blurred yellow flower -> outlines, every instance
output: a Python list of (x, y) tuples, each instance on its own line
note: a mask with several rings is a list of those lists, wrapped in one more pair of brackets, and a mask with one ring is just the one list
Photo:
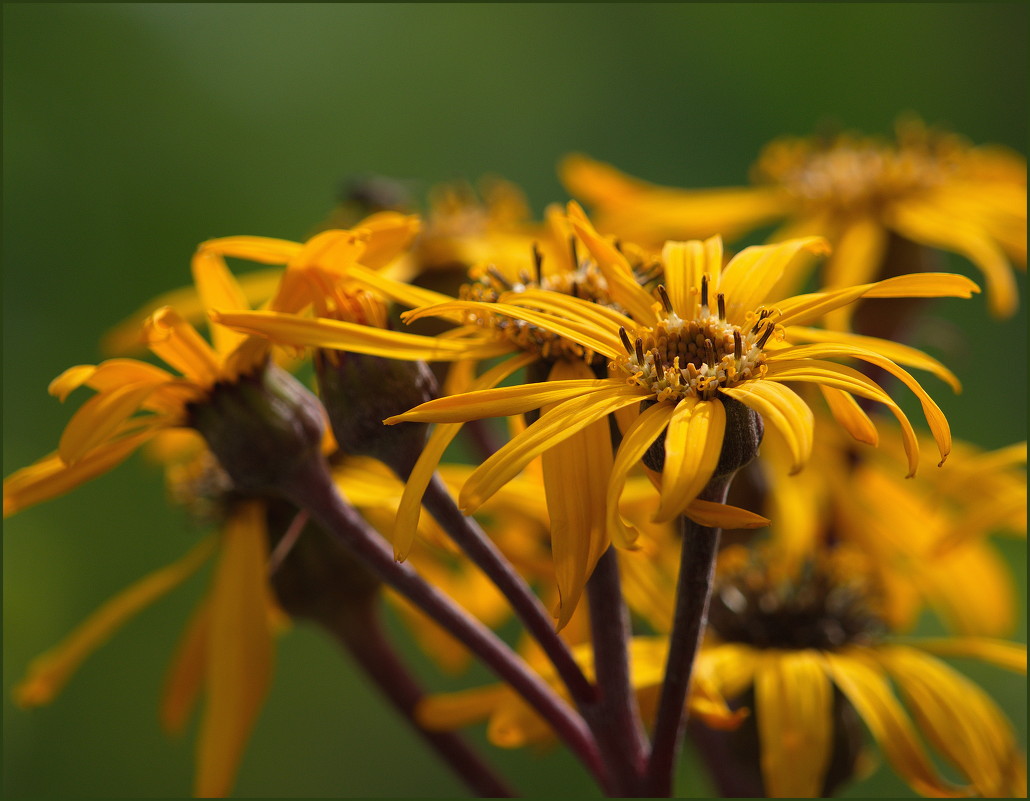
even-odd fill
[[(899, 121), (895, 142), (848, 134), (822, 138), (785, 138), (770, 143), (753, 168), (754, 188), (687, 190), (651, 185), (584, 156), (569, 156), (561, 166), (561, 177), (572, 195), (591, 205), (604, 231), (645, 243), (721, 233), (732, 238), (772, 222), (785, 221), (772, 237), (774, 241), (810, 235), (825, 235), (835, 251), (823, 271), (821, 284), (834, 289), (886, 277), (880, 267), (895, 238), (962, 255), (983, 271), (992, 312), (999, 316), (1011, 315), (1019, 302), (1011, 264), (1026, 269), (1026, 159), (1001, 147), (973, 147), (956, 135), (929, 129), (915, 118)], [(797, 292), (806, 274), (801, 263), (783, 278), (783, 292)]]

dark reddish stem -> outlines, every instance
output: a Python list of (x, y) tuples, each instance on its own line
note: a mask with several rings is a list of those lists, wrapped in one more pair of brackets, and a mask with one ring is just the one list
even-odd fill
[(631, 681), (628, 646), (631, 633), (629, 617), (622, 595), (617, 556), (614, 549), (610, 547), (599, 560), (587, 584), (588, 597), (596, 679), (599, 697), (588, 718), (593, 724), (599, 744), (608, 761), (619, 796), (635, 797), (640, 795), (642, 778), (647, 765), (647, 744), (635, 693)]
[[(694, 664), (705, 628), (720, 534), (720, 529), (700, 525), (683, 516), (681, 520), (681, 563), (677, 586), (674, 616), (665, 673), (652, 738), (653, 745), (643, 795), (650, 797), (669, 797), (672, 793), (676, 762), (679, 754), (687, 718), (686, 705)], [(709, 484), (699, 497), (704, 500), (724, 502), (732, 476)]]
[(434, 732), (422, 728), (415, 718), (415, 710), (424, 693), (401, 660), (385, 635), (380, 619), (377, 596), (370, 596), (363, 602), (341, 606), (335, 619), (323, 621), (332, 631), (369, 678), (434, 751), (443, 759), (478, 797), (512, 797), (516, 795), (460, 736), (452, 732)]
[(390, 547), (338, 493), (325, 460), (312, 459), (299, 469), (284, 492), (288, 500), (311, 514), (320, 524), (366, 564), (382, 581), (401, 593), (479, 657), (498, 677), (509, 684), (547, 722), (594, 776), (604, 789), (608, 789), (608, 773), (592, 733), (582, 718), (566, 703), (503, 642), (494, 633), (422, 578), (409, 564), (396, 562)]

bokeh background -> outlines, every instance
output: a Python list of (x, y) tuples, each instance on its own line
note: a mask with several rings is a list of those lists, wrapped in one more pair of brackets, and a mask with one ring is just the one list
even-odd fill
[[(70, 411), (45, 394), (47, 382), (68, 365), (99, 359), (98, 340), (106, 329), (151, 296), (188, 282), (190, 252), (201, 239), (238, 233), (301, 239), (326, 215), (342, 178), (370, 171), (412, 180), (422, 189), (441, 180), (495, 173), (521, 183), (536, 208), (565, 197), (553, 170), (560, 155), (577, 149), (660, 183), (695, 187), (742, 184), (762, 143), (781, 134), (806, 134), (825, 121), (887, 135), (898, 112), (912, 111), (980, 142), (998, 142), (1026, 152), (1027, 13), (1025, 4), (544, 4), (345, 5), (9, 4), (4, 6), (4, 475), (51, 450)], [(8, 521), (4, 535), (4, 793), (12, 796), (179, 796), (191, 791), (191, 739), (167, 740), (156, 720), (158, 690), (181, 625), (206, 584), (201, 575), (140, 616), (84, 665), (54, 706), (29, 712), (14, 709), (9, 692), (31, 658), (54, 643), (117, 589), (183, 553), (200, 533), (166, 507), (159, 473), (138, 458), (111, 475)], [(280, 639), (275, 683), (244, 761), (237, 790), (239, 796), (452, 796), (463, 791), (370, 691), (331, 642), (299, 625)], [(1001, 323), (988, 318), (983, 300), (939, 302), (937, 310), (966, 336), (965, 344), (947, 343), (945, 355), (967, 386), (957, 398), (929, 379), (958, 436), (993, 448), (1026, 438), (1025, 280), (1023, 294), (1020, 316)], [(558, 754), (501, 753), (501, 762), (528, 794), (594, 792), (571, 758)], [(1007, 708), (1026, 742), (1024, 679), (963, 664)], [(1017, 636), (1025, 641), (1025, 542), (1001, 542), (1024, 588)], [(849, 793), (906, 795), (904, 787), (882, 770)], [(950, 268), (976, 275), (963, 259), (950, 258)], [(706, 795), (704, 782), (694, 780), (689, 794)], [(435, 686), (450, 685), (424, 666)]]

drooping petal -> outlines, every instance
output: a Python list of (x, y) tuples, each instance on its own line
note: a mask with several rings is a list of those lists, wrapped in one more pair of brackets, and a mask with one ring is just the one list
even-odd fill
[(401, 359), (434, 361), (487, 358), (512, 351), (512, 344), (490, 339), (460, 340), (429, 337), (325, 318), (312, 319), (279, 312), (265, 311), (238, 313), (225, 313), (213, 311), (211, 317), (214, 322), (247, 333), (266, 337), (275, 342), (300, 347), (318, 347)]
[(818, 652), (803, 649), (799, 651), (766, 651), (759, 658), (755, 676), (755, 711), (761, 751), (761, 767), (766, 793), (769, 797), (808, 798), (820, 797), (833, 746), (833, 690)]
[(276, 238), (252, 236), (228, 236), (204, 241), (198, 245), (198, 251), (208, 251), (222, 255), (267, 264), (286, 264), (300, 254), (303, 246), (296, 242)]
[(177, 735), (182, 733), (196, 704), (203, 686), (208, 659), (207, 650), (210, 620), (210, 598), (204, 598), (196, 608), (180, 637), (175, 654), (167, 672), (161, 694), (159, 716), (163, 730), (169, 734)]
[(421, 229), (421, 221), (417, 215), (408, 215), (393, 211), (387, 210), (372, 214), (358, 222), (354, 227), (367, 231), (369, 235), (364, 252), (360, 258), (361, 264), (373, 270), (379, 270), (387, 266), (405, 250)]
[(107, 442), (97, 447), (73, 465), (69, 465), (56, 453), (50, 454), (32, 465), (17, 471), (3, 481), (3, 514), (5, 518), (29, 507), (65, 494), (80, 485), (110, 471), (129, 456), (156, 433), (156, 429), (148, 428), (131, 435)]
[(713, 528), (736, 529), (743, 529), (747, 530), (765, 527), (772, 523), (769, 519), (751, 511), (730, 505), (695, 498), (686, 508), (682, 514), (701, 525)]
[(897, 683), (899, 690), (927, 737), (947, 759), (961, 770), (983, 797), (1012, 797), (1026, 794), (1026, 786), (1017, 786), (1019, 775), (1025, 777), (1025, 767), (1019, 767), (1022, 761), (1011, 726), (994, 703), (980, 687), (943, 663), (915, 649), (903, 646), (889, 646), (876, 649), (876, 657)]
[(903, 344), (880, 338), (839, 331), (829, 331), (821, 329), (793, 326), (787, 332), (786, 340), (793, 342), (798, 340), (809, 342), (838, 343), (862, 348), (876, 352), (898, 364), (927, 371), (944, 381), (957, 393), (961, 392), (961, 384), (956, 375), (942, 363), (920, 350)]
[(57, 645), (38, 657), (30, 664), (25, 677), (14, 689), (15, 702), (20, 706), (31, 707), (48, 704), (60, 691), (85, 659), (106, 642), (123, 626), (142, 610), (177, 586), (196, 571), (210, 555), (213, 549), (213, 541), (205, 540), (193, 548), (181, 559), (145, 576), (106, 602)]
[(268, 613), (270, 601), (267, 574), (268, 547), (264, 521), (264, 503), (250, 502), (239, 507), (224, 529), (222, 547), (211, 590), (211, 613), (207, 651), (205, 706), (197, 737), (197, 769), (194, 794), (201, 797), (222, 797), (230, 792), (244, 748), (268, 689), (272, 668), (272, 636)]
[(1027, 646), (1022, 644), (980, 637), (950, 637), (945, 639), (923, 638), (912, 642), (923, 650), (940, 656), (972, 658), (990, 663), (999, 667), (1026, 675), (1027, 671)]
[(67, 465), (73, 465), (89, 454), (91, 450), (109, 440), (141, 406), (146, 399), (153, 391), (154, 386), (132, 384), (96, 395), (80, 407), (65, 427), (58, 445), (58, 454)]
[(936, 797), (962, 797), (968, 793), (963, 788), (955, 787), (940, 777), (920, 744), (909, 719), (894, 696), (886, 679), (879, 671), (850, 653), (837, 653), (827, 652), (823, 654), (832, 679), (866, 723), (887, 759), (898, 773), (920, 794)]
[(734, 388), (722, 388), (723, 393), (739, 401), (761, 415), (765, 422), (775, 427), (782, 435), (790, 450), (792, 458), (791, 474), (797, 472), (809, 461), (814, 441), (814, 415), (806, 403), (794, 392), (781, 384), (771, 381), (751, 381)]
[(583, 397), (574, 397), (561, 403), (527, 428), (525, 432), (511, 441), (481, 464), (466, 483), (459, 499), (459, 505), (466, 514), (473, 512), (501, 486), (519, 472), (534, 458), (556, 442), (571, 435), (620, 408), (639, 402), (651, 394), (642, 388), (623, 385), (613, 386), (611, 381), (608, 386)]
[[(421, 509), (421, 500), (447, 447), (457, 434), (462, 422), (438, 424), (430, 436), (408, 478), (397, 511), (397, 515), (393, 531), (393, 543), (395, 558), (399, 561), (406, 559), (416, 535)], [(470, 391), (490, 389), (520, 369), (538, 359), (534, 354), (518, 354), (492, 368), (471, 384)]]
[(857, 441), (876, 447), (879, 440), (878, 432), (876, 426), (850, 393), (828, 386), (819, 387), (835, 420)]
[(685, 398), (678, 403), (670, 419), (664, 447), (665, 451), (660, 504), (653, 521), (659, 523), (668, 522), (681, 513), (705, 487), (717, 466), (722, 447), (726, 422), (725, 408), (719, 400), (690, 402), (692, 398)]
[(624, 548), (633, 548), (640, 533), (623, 518), (619, 508), (619, 501), (630, 470), (638, 463), (654, 441), (665, 428), (673, 414), (674, 406), (673, 402), (663, 402), (652, 406), (640, 414), (626, 431), (617, 453), (611, 470), (607, 491), (607, 525), (610, 535), (617, 546)]
[(939, 407), (917, 381), (906, 371), (888, 358), (874, 351), (855, 346), (818, 343), (788, 348), (770, 355), (768, 359), (769, 363), (779, 360), (836, 357), (855, 358), (876, 365), (897, 378), (909, 388), (918, 398), (939, 450), (942, 464), (951, 451), (952, 443), (950, 428), (946, 418)]
[(348, 278), (371, 289), (386, 298), (411, 308), (437, 305), (452, 302), (453, 298), (438, 292), (386, 277), (373, 269), (368, 269), (360, 265), (353, 265), (348, 272)]
[[(545, 494), (550, 521), (551, 545), (556, 579), (560, 595), (560, 602), (557, 626), (559, 630), (568, 624), (597, 561), (610, 544), (605, 521), (608, 482), (613, 462), (610, 429), (606, 418), (601, 418), (568, 437), (552, 444), (541, 456)], [(559, 361), (552, 367), (548, 381), (559, 381), (592, 374), (586, 364)], [(544, 407), (544, 415), (551, 409)]]
[(490, 685), (452, 693), (429, 695), (420, 700), (415, 710), (415, 717), (419, 724), (430, 731), (449, 731), (473, 724), (488, 718), (495, 708), (513, 692), (506, 685)]
[(500, 299), (505, 303), (512, 306), (535, 308), (565, 318), (591, 324), (605, 331), (617, 330), (621, 326), (631, 330), (636, 324), (625, 315), (604, 305), (586, 299), (547, 290), (528, 289), (522, 292), (507, 292)]
[(845, 227), (836, 238), (833, 253), (826, 265), (824, 282), (826, 286), (836, 288), (868, 283), (880, 272), (881, 264), (886, 247), (886, 233), (879, 221), (871, 217), (860, 217)]

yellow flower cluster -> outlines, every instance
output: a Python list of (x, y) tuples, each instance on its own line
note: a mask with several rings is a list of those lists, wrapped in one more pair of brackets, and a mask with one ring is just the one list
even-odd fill
[[(214, 559), (211, 587), (185, 629), (162, 695), (162, 723), (177, 732), (203, 696), (194, 791), (201, 796), (227, 795), (272, 677), (273, 638), (292, 617), (309, 617), (342, 642), (437, 751), (482, 795), (504, 791), (454, 731), (485, 720), (491, 743), (508, 748), (562, 739), (610, 795), (668, 795), (686, 723), (715, 789), (727, 795), (809, 797), (829, 794), (861, 772), (866, 730), (913, 791), (933, 796), (1026, 796), (1025, 762), (1011, 725), (986, 693), (938, 657), (970, 657), (1025, 674), (1025, 647), (1002, 641), (1016, 620), (1013, 579), (988, 537), (1000, 531), (1026, 537), (1025, 442), (991, 452), (953, 439), (947, 418), (911, 370), (926, 372), (959, 389), (955, 375), (935, 358), (889, 337), (872, 309), (901, 298), (969, 298), (980, 289), (963, 275), (914, 271), (900, 253), (927, 247), (959, 252), (984, 272), (994, 313), (1011, 314), (1017, 297), (1011, 262), (1026, 267), (1026, 163), (1011, 153), (979, 147), (908, 120), (893, 143), (856, 136), (775, 142), (759, 157), (753, 189), (681, 190), (647, 184), (580, 155), (566, 159), (561, 174), (578, 202), (549, 207), (537, 223), (514, 185), (494, 181), (479, 200), (468, 187), (439, 188), (424, 216), (385, 210), (331, 225), (303, 243), (245, 235), (202, 242), (192, 258), (193, 287), (157, 299), (110, 333), (107, 361), (70, 367), (49, 388), (62, 401), (84, 386), (95, 393), (72, 416), (53, 453), (5, 479), (4, 515), (11, 515), (107, 473), (141, 447), (164, 466), (172, 496), (216, 530), (181, 559), (123, 590), (29, 668), (13, 694), (22, 707), (50, 703), (88, 655), (138, 612)], [(386, 597), (423, 649), (445, 670), (459, 672), (481, 658), (503, 683), (438, 695), (423, 693), (374, 623), (380, 597)], [(783, 219), (769, 243), (727, 253), (723, 239)], [(952, 635), (922, 642), (908, 633), (929, 610)], [(291, 373), (310, 355), (316, 367), (318, 400)], [(514, 616), (526, 627), (516, 647), (493, 635)], [(268, 268), (237, 279), (225, 259), (254, 261)], [(461, 463), (443, 462), (453, 442), (472, 455)], [(144, 346), (171, 370), (131, 357)], [(943, 776), (925, 743), (956, 772)], [(816, 291), (801, 291), (818, 263)]]

